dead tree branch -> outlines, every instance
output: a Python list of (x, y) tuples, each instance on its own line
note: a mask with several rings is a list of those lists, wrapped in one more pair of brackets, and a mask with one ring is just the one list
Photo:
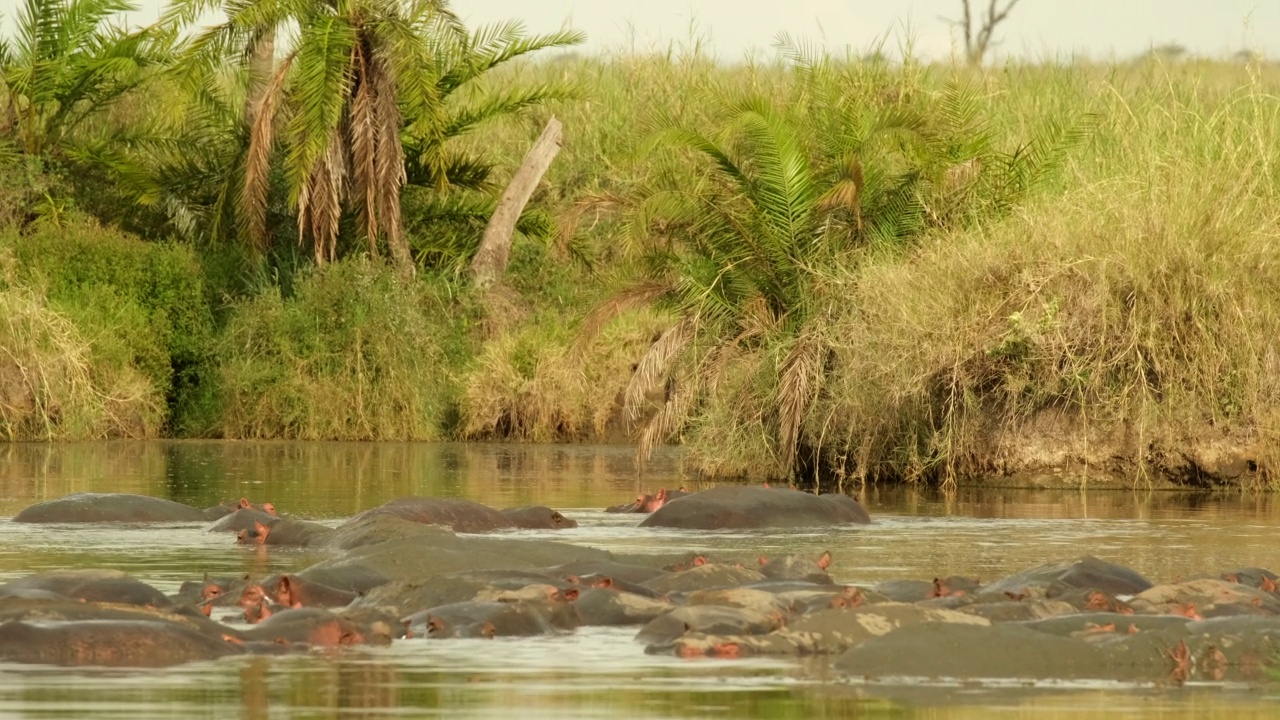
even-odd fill
[(993, 40), (994, 33), (998, 26), (1006, 20), (1010, 13), (1020, 0), (1006, 0), (1002, 6), (999, 0), (989, 0), (985, 15), (978, 18), (976, 28), (972, 4), (975, 0), (962, 0), (962, 16), (960, 20), (943, 19), (961, 30), (964, 39), (966, 60), (971, 65), (978, 66), (982, 64), (989, 49), (994, 45)]

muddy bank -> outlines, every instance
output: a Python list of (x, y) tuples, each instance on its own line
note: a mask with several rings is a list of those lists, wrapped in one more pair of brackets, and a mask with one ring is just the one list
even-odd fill
[(957, 459), (955, 484), (969, 487), (1083, 488), (1146, 488), (1170, 490), (1205, 489), (1254, 489), (1264, 487), (1266, 457), (1256, 438), (1227, 432), (1207, 425), (1194, 430), (1159, 431), (1123, 423), (1101, 428), (1082, 421), (1077, 414), (1054, 410), (1042, 412), (1024, 422), (1016, 424), (988, 423), (982, 432), (983, 442), (972, 443), (965, 456)]

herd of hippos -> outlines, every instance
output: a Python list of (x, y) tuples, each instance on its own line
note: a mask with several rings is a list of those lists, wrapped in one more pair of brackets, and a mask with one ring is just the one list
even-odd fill
[[(273, 506), (244, 500), (204, 510), (138, 494), (76, 494), (26, 507), (12, 521), (32, 523), (212, 522), (210, 531), (234, 532), (239, 542), (268, 553), (271, 547), (305, 547), (326, 551), (325, 559), (299, 572), (260, 577), (210, 577), (186, 583), (172, 596), (118, 571), (86, 569), (39, 573), (0, 585), (0, 661), (76, 666), (159, 667), (249, 653), (287, 653), (341, 645), (386, 644), (403, 639), (492, 638), (570, 632), (581, 626), (634, 626), (647, 651), (684, 657), (829, 656), (835, 669), (852, 677), (921, 677), (1175, 682), (1267, 679), (1280, 642), (1280, 591), (1276, 574), (1255, 567), (1190, 577), (1159, 586), (1129, 568), (1091, 557), (1047, 564), (987, 583), (965, 577), (889, 581), (865, 587), (835, 583), (827, 572), (833, 558), (786, 556), (743, 563), (688, 556), (624, 555), (553, 541), (485, 532), (509, 529), (564, 529), (578, 523), (543, 505), (500, 510), (466, 500), (407, 497), (368, 510), (335, 527), (277, 515)], [(844, 494), (818, 495), (781, 488), (739, 486), (691, 492), (661, 490), (608, 511), (647, 514), (640, 526), (701, 530), (818, 527), (872, 521), (860, 504)]]

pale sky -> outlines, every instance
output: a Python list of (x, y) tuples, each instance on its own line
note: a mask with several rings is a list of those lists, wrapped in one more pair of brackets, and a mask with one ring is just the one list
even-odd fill
[[(913, 37), (917, 56), (939, 60), (952, 54), (955, 33), (940, 17), (959, 17), (959, 0), (456, 0), (452, 6), (471, 26), (518, 18), (537, 33), (568, 26), (588, 33), (587, 51), (659, 50), (688, 43), (690, 38), (702, 38), (721, 59), (736, 60), (746, 56), (771, 57), (773, 40), (782, 30), (835, 51), (866, 51), (880, 38), (888, 37), (885, 49), (895, 54), (903, 39)], [(1224, 57), (1246, 48), (1280, 60), (1280, 0), (1020, 0), (997, 36), (1002, 41), (993, 55), (1064, 59), (1076, 54), (1101, 59), (1129, 57), (1159, 44), (1176, 43), (1201, 56)], [(1, 26), (7, 34), (21, 0), (0, 0)], [(166, 0), (138, 0), (143, 10), (135, 18), (144, 22), (155, 17)], [(976, 6), (986, 6), (986, 0), (973, 0)]]

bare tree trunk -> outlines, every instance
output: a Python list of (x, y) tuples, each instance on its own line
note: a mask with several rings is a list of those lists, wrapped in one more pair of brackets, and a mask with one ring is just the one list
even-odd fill
[(249, 81), (243, 114), (246, 125), (252, 128), (258, 111), (262, 103), (263, 96), (273, 76), (275, 55), (275, 27), (261, 31), (254, 42), (249, 71)]
[(479, 248), (471, 264), (473, 281), (477, 287), (486, 288), (498, 280), (504, 274), (509, 258), (511, 245), (516, 224), (534, 190), (560, 150), (562, 138), (562, 124), (553, 116), (525, 157), (522, 164), (505, 190), (486, 228)]
[(1019, 0), (1006, 0), (1004, 5), (1000, 7), (999, 0), (989, 0), (985, 16), (979, 17), (980, 24), (976, 29), (971, 4), (974, 0), (962, 0), (962, 17), (960, 21), (946, 20), (951, 24), (960, 28), (964, 38), (966, 59), (969, 64), (976, 66), (981, 65), (988, 51), (993, 44), (993, 36), (997, 27), (1006, 20)]

